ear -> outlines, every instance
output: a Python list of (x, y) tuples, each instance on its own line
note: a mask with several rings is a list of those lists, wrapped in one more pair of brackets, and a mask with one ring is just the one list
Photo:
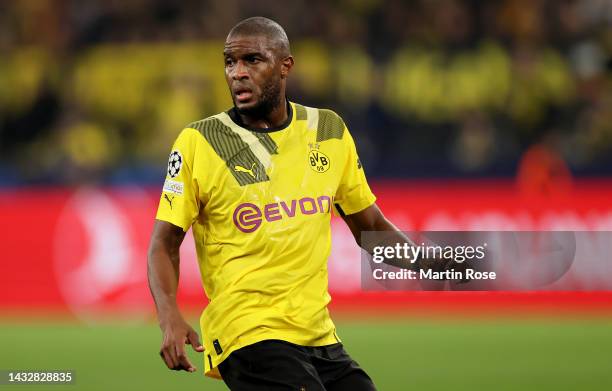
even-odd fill
[(287, 77), (291, 70), (294, 64), (294, 60), (292, 56), (288, 56), (281, 61), (281, 77), (282, 79), (287, 78)]

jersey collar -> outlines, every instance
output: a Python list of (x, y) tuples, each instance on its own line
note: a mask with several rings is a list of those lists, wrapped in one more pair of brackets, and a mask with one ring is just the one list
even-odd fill
[(237, 125), (245, 129), (256, 132), (264, 133), (268, 133), (283, 130), (288, 127), (291, 123), (293, 119), (293, 109), (291, 104), (287, 98), (286, 102), (287, 106), (287, 113), (288, 115), (286, 121), (282, 124), (278, 126), (264, 129), (260, 128), (249, 127), (243, 123), (240, 116), (237, 111), (236, 107), (232, 108), (226, 112), (232, 121)]

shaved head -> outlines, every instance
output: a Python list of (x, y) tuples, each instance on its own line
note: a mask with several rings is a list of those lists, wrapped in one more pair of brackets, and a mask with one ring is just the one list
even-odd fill
[(258, 36), (265, 37), (271, 48), (279, 58), (290, 56), (290, 46), (288, 38), (283, 28), (276, 22), (267, 18), (258, 16), (245, 19), (234, 26), (230, 31), (227, 38), (228, 41), (231, 37), (242, 36), (249, 37)]
[(289, 42), (286, 33), (278, 23), (263, 17), (251, 17), (240, 22), (232, 28), (227, 37), (224, 48), (225, 75), (235, 107), (243, 122), (248, 123), (260, 128), (267, 128), (281, 124), (288, 116), (285, 91), (288, 74), (294, 64), (294, 60), (290, 52)]

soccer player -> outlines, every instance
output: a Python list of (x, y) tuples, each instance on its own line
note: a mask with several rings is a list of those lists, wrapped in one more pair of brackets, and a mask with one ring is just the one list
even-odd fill
[[(204, 372), (209, 376), (222, 378), (231, 390), (375, 390), (373, 382), (343, 348), (327, 308), (329, 302), (327, 264), (331, 243), (330, 219), (333, 208), (345, 220), (359, 244), (362, 230), (397, 230), (382, 214), (368, 185), (351, 136), (341, 117), (329, 110), (308, 107), (286, 100), (286, 82), (294, 63), (287, 36), (279, 24), (262, 16), (242, 20), (229, 33), (224, 46), (225, 74), (234, 105), (230, 110), (190, 124), (180, 133), (172, 149), (149, 249), (148, 265), (149, 285), (155, 301), (163, 337), (160, 355), (168, 368), (193, 372), (195, 368), (186, 356), (185, 343), (204, 354)], [(179, 248), (186, 232), (191, 227), (194, 236), (201, 276), (209, 302), (200, 319), (203, 346), (196, 332), (184, 321), (176, 302), (179, 267)]]

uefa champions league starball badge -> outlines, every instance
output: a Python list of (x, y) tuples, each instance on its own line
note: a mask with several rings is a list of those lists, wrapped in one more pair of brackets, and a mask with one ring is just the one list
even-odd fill
[(180, 172), (182, 165), (182, 157), (180, 153), (176, 150), (175, 150), (173, 151), (172, 151), (169, 157), (167, 173), (170, 178), (175, 178)]

